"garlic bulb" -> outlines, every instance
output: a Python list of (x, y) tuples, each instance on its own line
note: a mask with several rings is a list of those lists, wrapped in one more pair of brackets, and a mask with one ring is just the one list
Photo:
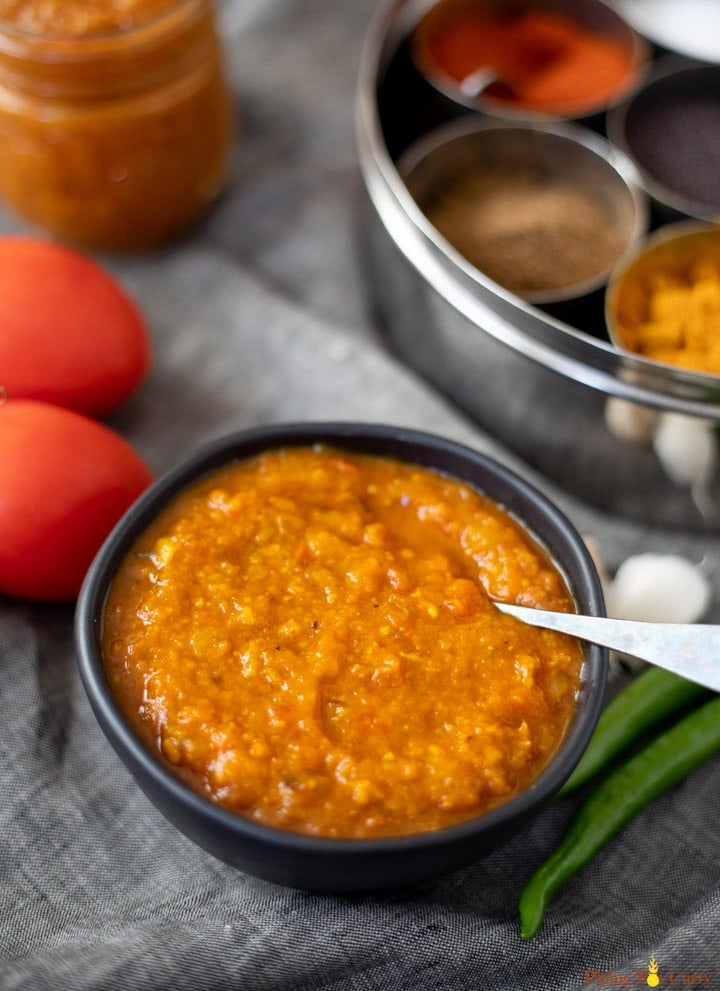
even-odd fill
[[(628, 558), (618, 569), (614, 577), (605, 587), (605, 596), (608, 615), (613, 618), (655, 622), (691, 623), (700, 620), (710, 606), (711, 588), (705, 576), (698, 566), (679, 556), (645, 553)], [(616, 678), (624, 669), (637, 672), (646, 666), (645, 662), (610, 651), (610, 679)]]
[(698, 621), (708, 609), (711, 598), (711, 588), (705, 576), (698, 566), (679, 556), (647, 553), (628, 558), (618, 569), (606, 592), (608, 614), (614, 618), (658, 622), (690, 623)]
[(667, 413), (662, 415), (653, 437), (653, 445), (657, 455), (667, 474), (677, 485), (706, 488), (712, 479), (717, 463), (717, 438), (710, 424), (697, 418), (675, 413)]
[(654, 432), (660, 419), (660, 413), (652, 408), (618, 397), (611, 396), (606, 401), (604, 409), (604, 416), (606, 425), (610, 433), (621, 441), (641, 445), (647, 445), (651, 444)]

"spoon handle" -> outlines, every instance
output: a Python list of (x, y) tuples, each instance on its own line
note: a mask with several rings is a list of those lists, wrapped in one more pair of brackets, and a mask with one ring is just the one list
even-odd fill
[(612, 649), (665, 669), (720, 693), (720, 626), (700, 624), (678, 624), (630, 621), (548, 611), (495, 602), (499, 609), (531, 625), (566, 633), (592, 643)]

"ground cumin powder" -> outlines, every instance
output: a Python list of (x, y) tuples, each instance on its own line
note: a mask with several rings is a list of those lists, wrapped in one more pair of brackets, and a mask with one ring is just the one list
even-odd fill
[(623, 240), (604, 209), (594, 200), (590, 191), (531, 167), (509, 170), (494, 169), (462, 172), (434, 193), (422, 206), (428, 218), (442, 235), (472, 264), (496, 282), (515, 293), (525, 295), (569, 288), (583, 283), (607, 272), (624, 248)]

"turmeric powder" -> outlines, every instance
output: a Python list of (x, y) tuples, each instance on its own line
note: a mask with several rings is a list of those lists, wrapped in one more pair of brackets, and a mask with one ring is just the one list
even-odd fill
[(608, 315), (617, 343), (626, 349), (655, 360), (700, 372), (720, 375), (720, 227), (701, 233), (690, 234), (658, 245), (639, 258), (609, 291)]

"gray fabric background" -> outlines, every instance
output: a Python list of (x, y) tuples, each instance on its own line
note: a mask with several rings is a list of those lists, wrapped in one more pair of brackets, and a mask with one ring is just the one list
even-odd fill
[[(140, 793), (102, 735), (90, 711), (76, 669), (70, 606), (42, 606), (0, 600), (0, 990), (166, 989), (173, 991), (236, 989), (371, 991), (403, 989), (571, 989), (583, 987), (594, 969), (613, 987), (656, 957), (665, 976), (709, 973), (712, 987), (720, 987), (720, 761), (715, 758), (644, 812), (555, 896), (542, 934), (526, 945), (518, 937), (516, 903), (524, 881), (558, 840), (575, 802), (556, 803), (496, 853), (453, 876), (409, 892), (377, 897), (318, 897), (255, 880), (217, 862), (173, 830)], [(220, 13), (240, 125), (231, 181), (225, 197), (201, 228), (167, 251), (131, 258), (104, 258), (144, 307), (152, 329), (156, 357), (152, 374), (137, 395), (110, 419), (160, 474), (211, 437), (256, 424), (295, 419), (361, 419), (419, 426), (469, 443), (517, 467), (555, 497), (583, 533), (595, 539), (610, 570), (633, 552), (673, 550), (704, 563), (717, 589), (720, 551), (717, 534), (634, 523), (582, 503), (526, 467), (385, 352), (363, 260), (363, 220), (369, 210), (357, 166), (352, 119), (357, 61), (374, 0), (339, 5), (331, 0), (224, 0)], [(22, 230), (17, 220), (0, 213), (0, 231)]]

